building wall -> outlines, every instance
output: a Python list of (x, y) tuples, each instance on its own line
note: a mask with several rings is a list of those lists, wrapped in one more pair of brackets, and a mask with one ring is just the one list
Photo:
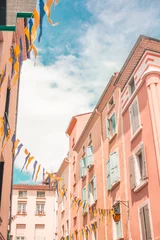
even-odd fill
[[(127, 179), (127, 183), (129, 203), (129, 212), (131, 228), (131, 235), (132, 239), (142, 239), (142, 232), (141, 227), (139, 210), (142, 205), (148, 202), (149, 206), (149, 212), (151, 227), (152, 235), (152, 239), (160, 239), (159, 218), (157, 218), (157, 214), (160, 210), (159, 204), (160, 198), (159, 171), (157, 158), (156, 151), (156, 142), (160, 140), (155, 140), (154, 129), (158, 127), (155, 121), (153, 124), (152, 113), (158, 113), (153, 106), (159, 107), (159, 100), (154, 93), (153, 98), (156, 98), (156, 102), (155, 105), (150, 104), (150, 96), (148, 92), (148, 88), (147, 81), (148, 79), (154, 83), (154, 73), (152, 76), (153, 67), (151, 66), (154, 61), (155, 67), (154, 71), (157, 71), (157, 78), (159, 78), (159, 74), (160, 60), (159, 55), (154, 53), (149, 53), (144, 55), (140, 64), (137, 68), (133, 74), (134, 76), (139, 75), (139, 84), (136, 84), (136, 89), (132, 96), (128, 95), (128, 99), (123, 109), (123, 126), (124, 142), (126, 159)], [(142, 141), (144, 145), (147, 175), (146, 184), (140, 188), (131, 190), (130, 181), (129, 158), (137, 148)], [(129, 109), (131, 105), (136, 98), (138, 101), (140, 124), (141, 128), (134, 138), (132, 136), (131, 131), (130, 114)], [(121, 94), (124, 96), (123, 92), (127, 91), (128, 84)], [(159, 88), (157, 82), (155, 84), (158, 88), (157, 93), (159, 96)], [(142, 76), (146, 75), (150, 73), (147, 78)], [(160, 120), (159, 116), (158, 119)]]
[[(58, 177), (62, 177), (63, 181), (63, 183), (61, 183), (66, 185), (67, 191), (66, 196), (64, 196), (62, 197), (59, 192), (59, 194), (57, 194), (58, 206), (58, 239), (61, 239), (62, 236), (68, 236), (70, 233), (70, 197), (69, 184), (70, 186), (69, 177), (69, 166), (67, 160), (63, 160), (65, 161), (63, 162), (60, 170), (57, 174)], [(64, 226), (64, 233), (63, 235), (62, 226)], [(67, 220), (68, 222), (68, 228), (67, 225)]]
[[(4, 117), (4, 115), (6, 100), (7, 89), (9, 82), (13, 83), (13, 77), (11, 77), (11, 65), (8, 60), (10, 57), (10, 50), (11, 46), (15, 46), (17, 42), (19, 45), (20, 38), (22, 38), (23, 52), (22, 51), (24, 61), (27, 58), (26, 53), (26, 44), (23, 30), (24, 28), (24, 19), (18, 19), (17, 24), (17, 29), (15, 33), (11, 32), (1, 32), (3, 40), (1, 43), (1, 51), (2, 53), (0, 61), (0, 71), (4, 70), (6, 64), (6, 75), (3, 83), (1, 87), (0, 102), (0, 117)], [(7, 233), (9, 217), (10, 205), (10, 198), (12, 179), (12, 167), (13, 169), (12, 160), (12, 144), (10, 139), (2, 153), (2, 141), (0, 144), (0, 150), (2, 154), (1, 161), (4, 161), (3, 186), (2, 184), (2, 196), (0, 208), (0, 216), (2, 220), (0, 224), (0, 232), (5, 239), (7, 238)], [(17, 108), (19, 81), (10, 91), (9, 113), (8, 117), (11, 131), (13, 135), (16, 128)]]
[[(13, 188), (12, 209), (12, 218), (13, 216), (11, 234), (13, 237), (13, 239), (16, 239), (16, 225), (19, 224), (25, 224), (26, 226), (25, 235), (26, 239), (35, 239), (35, 225), (38, 224), (43, 224), (45, 225), (44, 232), (45, 240), (55, 239), (55, 233), (54, 231), (56, 222), (55, 215), (55, 190), (53, 190), (53, 187), (49, 192), (49, 187), (47, 186), (36, 186), (34, 189), (32, 186), (28, 186), (24, 188), (20, 187), (16, 184)], [(36, 202), (40, 202), (45, 203), (45, 215), (36, 215)], [(22, 215), (18, 214), (17, 213), (18, 202), (26, 202), (27, 204), (26, 210), (26, 214)], [(18, 195), (19, 189), (20, 191), (24, 190), (27, 191), (27, 197), (25, 198), (20, 198)], [(37, 191), (45, 191), (45, 198), (37, 198)]]

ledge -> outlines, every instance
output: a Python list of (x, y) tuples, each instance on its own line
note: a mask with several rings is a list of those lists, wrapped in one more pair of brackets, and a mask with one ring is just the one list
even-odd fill
[(90, 164), (90, 167), (87, 167), (89, 172), (90, 171), (93, 169), (94, 165), (94, 162), (91, 166)]
[(114, 108), (115, 106), (115, 102), (108, 110), (107, 114), (108, 112), (108, 116)]
[(117, 181), (112, 185), (110, 190), (108, 191), (111, 191), (115, 189), (120, 183), (120, 180)]
[(133, 135), (130, 140), (132, 142), (139, 134), (142, 130), (142, 124)]
[(17, 215), (24, 216), (28, 215), (26, 214), (28, 213), (17, 213)]
[(116, 131), (113, 136), (109, 139), (109, 143), (113, 141), (112, 140), (116, 137), (117, 133)]
[(135, 193), (139, 191), (148, 184), (148, 180), (146, 179), (147, 180), (143, 180), (139, 185), (134, 188), (134, 191)]
[(0, 31), (13, 31), (11, 32), (15, 31), (14, 32), (16, 31), (16, 26), (9, 26), (1, 25), (0, 27)]

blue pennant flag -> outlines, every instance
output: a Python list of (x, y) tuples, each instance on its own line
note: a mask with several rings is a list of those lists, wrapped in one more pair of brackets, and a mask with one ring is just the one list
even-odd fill
[(16, 159), (16, 158), (20, 152), (23, 146), (22, 142), (18, 147), (17, 150), (17, 152), (14, 158), (14, 162)]
[(22, 40), (22, 36), (20, 39), (20, 65), (22, 65), (23, 57), (23, 52), (22, 54), (23, 49)]
[(38, 41), (39, 43), (42, 35), (43, 25), (42, 27), (43, 23), (43, 19), (45, 14), (44, 7), (44, 1), (43, 0), (39, 0), (39, 4), (40, 14), (40, 28), (39, 26), (40, 30), (38, 38)]
[(34, 171), (33, 169), (32, 179), (33, 181), (34, 177), (36, 169), (36, 167), (38, 163), (36, 160), (33, 165)]
[(30, 153), (26, 156), (25, 161), (25, 162), (21, 170), (21, 172), (22, 172), (27, 162), (29, 157), (30, 157), (31, 154)]

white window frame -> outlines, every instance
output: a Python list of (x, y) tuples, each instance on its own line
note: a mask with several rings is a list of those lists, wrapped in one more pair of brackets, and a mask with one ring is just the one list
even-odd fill
[(147, 199), (145, 201), (141, 203), (138, 207), (138, 213), (139, 227), (140, 235), (140, 239), (143, 240), (142, 237), (141, 221), (140, 216), (140, 209), (147, 205), (148, 205), (149, 211), (149, 216), (151, 231), (153, 239), (155, 238), (154, 235), (153, 226), (152, 217), (150, 216), (152, 216), (151, 212), (150, 201), (151, 200)]
[(116, 132), (112, 133), (112, 136), (111, 133), (108, 137), (108, 124), (106, 123), (106, 131), (107, 137), (110, 141), (117, 133), (117, 121), (116, 120), (117, 120), (116, 116), (116, 112), (115, 111), (113, 112), (107, 117), (106, 118), (106, 122), (108, 122), (109, 121), (110, 122), (113, 115), (115, 115), (115, 131)]
[[(96, 175), (94, 175), (92, 179), (87, 183), (90, 184), (90, 188), (91, 186), (91, 181), (92, 183), (93, 188), (92, 191), (93, 191), (91, 194), (91, 191), (89, 192), (90, 189), (88, 189), (88, 193), (89, 197), (88, 195), (88, 201), (89, 205), (93, 205), (97, 200), (98, 199), (94, 200), (94, 177), (96, 177)], [(97, 180), (96, 182), (96, 197), (97, 195)], [(91, 196), (92, 194), (92, 198), (91, 200)]]
[[(142, 128), (140, 116), (139, 106), (138, 97), (136, 96), (134, 100), (132, 102), (129, 108), (129, 116), (130, 122), (131, 136), (131, 142), (132, 140), (139, 132)], [(135, 132), (133, 132), (132, 120), (131, 115), (131, 111), (132, 105), (137, 101), (138, 116), (139, 126)]]
[[(18, 193), (18, 197), (21, 198), (26, 198), (27, 196), (27, 191), (23, 190), (20, 190)], [(21, 192), (22, 194), (23, 195), (20, 194)], [(24, 193), (25, 193), (25, 194), (24, 195)], [(21, 196), (20, 197), (20, 195), (21, 195)]]
[[(42, 213), (43, 215), (45, 212), (45, 203), (43, 202), (36, 202), (36, 210), (36, 214)], [(40, 205), (40, 209), (39, 211), (37, 206)], [(42, 211), (42, 204), (44, 206)]]
[[(27, 202), (18, 202), (18, 206), (17, 211), (18, 213), (22, 214), (27, 212), (26, 207), (27, 209)], [(21, 205), (20, 210), (19, 212), (19, 205)], [(25, 207), (24, 208), (24, 206), (25, 206)], [(23, 210), (24, 209), (26, 210)]]
[[(45, 191), (37, 191), (37, 198), (45, 198)], [(40, 196), (42, 192), (43, 194), (44, 192), (44, 196)], [(38, 197), (38, 195), (39, 195), (39, 196)]]
[[(146, 176), (146, 179), (139, 180), (137, 179), (138, 177), (138, 172), (141, 171), (137, 168), (139, 168), (138, 164), (139, 166), (138, 160), (136, 156), (139, 154), (142, 149), (143, 146), (144, 156), (145, 159), (141, 159), (143, 160), (142, 161), (144, 165), (144, 160), (145, 160), (146, 163), (146, 158), (144, 143), (142, 142), (141, 142), (134, 151), (133, 153), (134, 161), (134, 167), (135, 181), (136, 185), (134, 189), (134, 191), (136, 191), (140, 190), (148, 181)], [(147, 165), (145, 162), (146, 174), (147, 176)]]
[[(108, 111), (110, 111), (115, 104), (115, 102), (114, 93), (110, 98), (107, 105), (108, 105)], [(111, 106), (110, 103), (113, 98), (113, 104)]]

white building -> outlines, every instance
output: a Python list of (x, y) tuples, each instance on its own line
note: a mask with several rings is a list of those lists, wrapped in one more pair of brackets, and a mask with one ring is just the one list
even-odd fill
[(56, 205), (55, 188), (51, 187), (44, 185), (13, 185), (12, 208), (12, 216), (11, 235), (13, 240), (56, 240), (56, 211), (57, 213)]

